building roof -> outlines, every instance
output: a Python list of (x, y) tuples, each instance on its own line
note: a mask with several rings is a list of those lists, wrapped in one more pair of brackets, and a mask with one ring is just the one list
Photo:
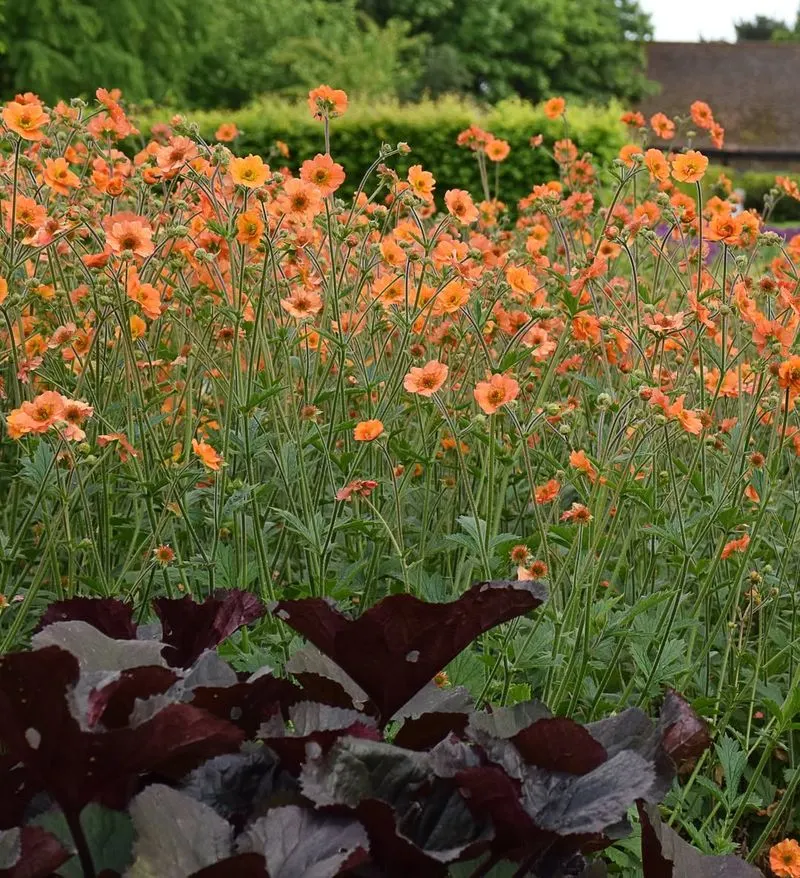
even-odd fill
[(707, 102), (726, 131), (725, 147), (734, 150), (782, 150), (800, 152), (800, 43), (765, 42), (754, 41), (734, 43), (715, 42), (705, 43), (652, 42), (647, 44), (647, 76), (660, 87), (660, 91), (642, 101), (640, 107), (647, 117), (658, 111), (671, 115), (687, 115), (692, 102), (699, 99)]

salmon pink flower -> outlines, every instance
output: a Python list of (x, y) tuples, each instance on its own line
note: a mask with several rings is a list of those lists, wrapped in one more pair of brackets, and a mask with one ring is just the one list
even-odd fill
[(448, 366), (436, 360), (431, 360), (421, 367), (412, 367), (404, 379), (404, 387), (408, 392), (429, 398), (443, 386), (448, 374)]
[(141, 216), (131, 213), (118, 213), (107, 218), (103, 223), (106, 233), (106, 240), (111, 252), (118, 255), (125, 251), (129, 251), (139, 257), (144, 258), (151, 255), (155, 249), (152, 239), (152, 229), (147, 219)]
[(372, 419), (360, 422), (356, 425), (353, 432), (353, 436), (356, 441), (363, 441), (365, 442), (372, 441), (380, 436), (384, 431), (384, 425), (379, 419)]
[(495, 372), (487, 380), (478, 383), (473, 391), (474, 397), (481, 409), (488, 415), (494, 414), (502, 407), (516, 399), (520, 389), (517, 381), (513, 377)]

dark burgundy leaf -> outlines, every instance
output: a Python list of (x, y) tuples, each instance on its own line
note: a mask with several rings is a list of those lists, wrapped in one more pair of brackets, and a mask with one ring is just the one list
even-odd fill
[(271, 878), (267, 872), (264, 858), (261, 854), (251, 853), (246, 853), (231, 857), (193, 873), (189, 878)]
[(47, 878), (64, 863), (72, 857), (72, 853), (67, 851), (54, 835), (37, 826), (26, 826), (19, 829), (0, 830), (0, 878)]
[(549, 718), (553, 716), (546, 706), (537, 700), (525, 701), (512, 706), (474, 712), (470, 715), (469, 724), (469, 735), (477, 741), (487, 737), (502, 739), (511, 739), (520, 732), (532, 724), (544, 718)]
[(605, 748), (581, 725), (567, 718), (562, 717), (542, 718), (516, 734), (511, 740), (527, 763), (550, 771), (563, 772), (575, 775), (583, 775), (593, 770), (606, 761), (607, 755)]
[(251, 680), (226, 687), (199, 687), (194, 689), (192, 704), (218, 717), (231, 721), (244, 731), (248, 738), (255, 737), (260, 725), (277, 712), (288, 718), (289, 707), (303, 697), (302, 691), (290, 681), (265, 674)]
[(755, 867), (732, 855), (717, 857), (702, 854), (686, 842), (675, 832), (661, 821), (657, 807), (638, 802), (642, 831), (642, 854), (644, 878), (763, 878), (763, 873)]
[(326, 654), (363, 688), (377, 707), (384, 723), (470, 643), (487, 630), (538, 607), (547, 598), (544, 586), (535, 582), (484, 582), (474, 586), (458, 599), (449, 603), (427, 603), (409, 594), (391, 595), (364, 613), (354, 622), (321, 598), (277, 602), (271, 610)]
[(114, 598), (97, 598), (77, 597), (67, 600), (54, 602), (48, 606), (41, 618), (36, 630), (38, 631), (55, 622), (79, 620), (89, 623), (107, 636), (114, 639), (136, 639), (136, 627), (133, 621), (133, 606)]
[(65, 650), (77, 658), (82, 673), (110, 673), (137, 667), (158, 666), (165, 664), (162, 654), (163, 645), (156, 641), (146, 641), (110, 638), (88, 623), (80, 620), (53, 623), (40, 631), (32, 639), (32, 646), (37, 649), (55, 646)]
[(422, 750), (432, 747), (452, 734), (462, 736), (466, 728), (473, 701), (468, 691), (464, 687), (442, 688), (430, 682), (393, 716), (392, 721), (403, 720), (403, 724), (394, 739), (395, 745), (415, 750)]
[(662, 747), (678, 767), (684, 763), (697, 758), (710, 746), (711, 741), (707, 724), (692, 709), (683, 697), (673, 689), (668, 689), (662, 707), (659, 726)]
[(130, 793), (130, 783), (139, 772), (154, 769), (185, 772), (202, 760), (238, 748), (244, 736), (236, 727), (190, 705), (180, 704), (169, 705), (147, 721), (135, 727), (96, 733), (84, 731), (70, 710), (70, 694), (79, 678), (78, 663), (74, 656), (55, 646), (31, 652), (10, 654), (0, 658), (0, 737), (12, 757), (24, 763), (31, 788), (46, 789), (66, 813), (76, 817), (88, 802), (101, 796), (111, 796), (113, 805), (123, 803)]
[(368, 702), (368, 695), (339, 666), (312, 645), (308, 645), (295, 653), (286, 665), (286, 670), (294, 676), (302, 685), (306, 700), (347, 708), (363, 709)]
[(265, 816), (255, 821), (236, 842), (239, 851), (261, 853), (265, 859), (270, 878), (332, 878), (358, 866), (366, 860), (369, 842), (365, 829), (357, 820), (325, 814), (318, 815), (306, 808), (290, 805), (270, 809)]
[[(0, 755), (0, 789), (2, 793), (0, 797), (0, 830), (10, 829), (22, 823), (25, 810), (29, 802), (41, 789), (30, 776), (25, 767), (16, 757), (7, 755)], [(4, 709), (2, 698), (0, 694), (0, 709)]]
[(88, 725), (93, 728), (99, 723), (107, 729), (123, 728), (128, 724), (136, 699), (143, 699), (166, 692), (178, 678), (175, 672), (167, 668), (154, 666), (125, 670), (103, 682), (89, 693), (86, 717)]
[(217, 591), (202, 603), (196, 603), (188, 595), (179, 599), (158, 598), (154, 603), (157, 615), (161, 618), (163, 633), (161, 639), (173, 649), (165, 650), (165, 656), (170, 665), (177, 667), (189, 667), (204, 651), (215, 647), (242, 626), (260, 618), (264, 613), (264, 607), (259, 598), (252, 593), (240, 590)]

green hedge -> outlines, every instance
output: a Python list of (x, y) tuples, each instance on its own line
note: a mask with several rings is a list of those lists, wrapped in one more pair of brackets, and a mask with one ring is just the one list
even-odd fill
[[(478, 196), (481, 190), (477, 164), (472, 154), (455, 146), (458, 133), (471, 124), (477, 124), (511, 143), (511, 154), (500, 166), (500, 199), (510, 206), (529, 193), (532, 185), (553, 177), (554, 165), (544, 153), (529, 146), (530, 137), (541, 132), (547, 145), (569, 134), (580, 150), (594, 153), (602, 163), (614, 159), (625, 140), (625, 129), (619, 121), (621, 106), (613, 104), (603, 107), (569, 105), (567, 131), (562, 120), (548, 120), (540, 107), (514, 98), (486, 110), (452, 97), (409, 105), (386, 103), (366, 105), (353, 100), (346, 114), (332, 122), (331, 154), (346, 170), (350, 187), (354, 186), (377, 155), (381, 143), (407, 142), (413, 151), (405, 157), (393, 158), (391, 163), (402, 175), (411, 164), (420, 164), (435, 175), (439, 197), (449, 188), (466, 188)], [(291, 152), (289, 160), (274, 158), (273, 166), (287, 164), (295, 170), (302, 161), (324, 150), (322, 125), (312, 119), (306, 104), (264, 99), (238, 111), (200, 111), (187, 113), (187, 119), (198, 124), (201, 134), (210, 141), (221, 122), (234, 122), (242, 133), (233, 147), (236, 152), (269, 155), (278, 139), (288, 145)], [(153, 123), (168, 121), (172, 114), (163, 110), (139, 119), (143, 132)], [(492, 181), (495, 168), (489, 162)]]

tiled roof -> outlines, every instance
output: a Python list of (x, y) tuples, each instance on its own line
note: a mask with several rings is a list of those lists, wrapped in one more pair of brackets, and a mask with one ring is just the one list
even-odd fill
[(639, 108), (648, 116), (658, 110), (670, 115), (686, 115), (693, 100), (704, 100), (712, 107), (715, 117), (726, 129), (726, 148), (800, 150), (800, 43), (754, 42), (737, 43), (682, 43), (654, 42), (647, 45), (647, 77), (660, 85), (660, 92), (643, 100)]

